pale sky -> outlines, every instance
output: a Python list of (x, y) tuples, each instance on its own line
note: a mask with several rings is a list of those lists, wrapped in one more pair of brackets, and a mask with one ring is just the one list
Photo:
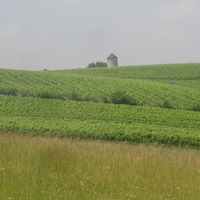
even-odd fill
[(31, 70), (41, 70), (46, 68), (50, 70), (80, 68), (86, 68), (89, 63), (98, 61), (102, 62), (106, 62), (110, 53), (114, 53), (118, 58), (119, 66), (151, 64), (178, 63), (187, 63), (200, 62), (200, 0), (0, 0), (0, 68)]

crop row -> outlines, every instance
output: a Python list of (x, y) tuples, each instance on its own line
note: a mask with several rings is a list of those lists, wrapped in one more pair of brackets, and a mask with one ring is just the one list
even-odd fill
[[(200, 92), (199, 88), (200, 86), (197, 81), (193, 81), (193, 86), (195, 85), (195, 87), (191, 87), (184, 81), (185, 85), (179, 84), (172, 84), (169, 82), (162, 82), (147, 80), (116, 78), (100, 77), (72, 74), (70, 70), (66, 70), (70, 72), (60, 73), (59, 71), (45, 71), (35, 72), (12, 70), (5, 70), (1, 69), (0, 78), (0, 94), (19, 96), (29, 96), (45, 98), (66, 99), (101, 102), (112, 102), (110, 99), (113, 93), (124, 92), (129, 97), (136, 102), (136, 105), (144, 105), (156, 107), (165, 107), (181, 109), (192, 109), (200, 105)], [(125, 69), (120, 68), (122, 73)], [(84, 69), (81, 71), (88, 70), (89, 69)]]
[(200, 112), (185, 111), (165, 109), (155, 108), (108, 104), (85, 102), (66, 101), (58, 100), (49, 100), (36, 98), (12, 97), (0, 96), (0, 131), (9, 131), (42, 135), (66, 137), (74, 137), (85, 138), (102, 139), (116, 141), (143, 142), (155, 142), (164, 144), (179, 145), (183, 146), (187, 145), (191, 146), (200, 147), (200, 142), (199, 131), (200, 125), (199, 120), (200, 116)]

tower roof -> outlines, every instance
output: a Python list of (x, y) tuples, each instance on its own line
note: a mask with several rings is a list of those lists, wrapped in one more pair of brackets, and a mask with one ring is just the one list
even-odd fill
[(117, 56), (112, 53), (108, 56), (108, 58), (106, 59), (117, 58)]

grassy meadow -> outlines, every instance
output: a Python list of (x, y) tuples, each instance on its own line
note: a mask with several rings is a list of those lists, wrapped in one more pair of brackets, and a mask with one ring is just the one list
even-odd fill
[(0, 133), (0, 193), (1, 199), (26, 200), (52, 200), (57, 199), (68, 200), (79, 199), (118, 200), (122, 199), (153, 200), (164, 200), (169, 199), (186, 200), (198, 200), (200, 191), (200, 153), (198, 150), (173, 147), (165, 147), (153, 145), (144, 145), (140, 144), (136, 145), (125, 143), (112, 143), (103, 141), (81, 140), (40, 137), (34, 137), (8, 133)]

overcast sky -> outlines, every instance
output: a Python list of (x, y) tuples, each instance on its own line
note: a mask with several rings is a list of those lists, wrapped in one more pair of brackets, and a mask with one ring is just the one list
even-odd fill
[(85, 68), (89, 63), (99, 61), (106, 62), (110, 53), (114, 53), (118, 58), (119, 66), (150, 64), (200, 62), (200, 0), (0, 0), (0, 68), (20, 69), (29, 70), (41, 70), (46, 68), (51, 70), (60, 69)]

